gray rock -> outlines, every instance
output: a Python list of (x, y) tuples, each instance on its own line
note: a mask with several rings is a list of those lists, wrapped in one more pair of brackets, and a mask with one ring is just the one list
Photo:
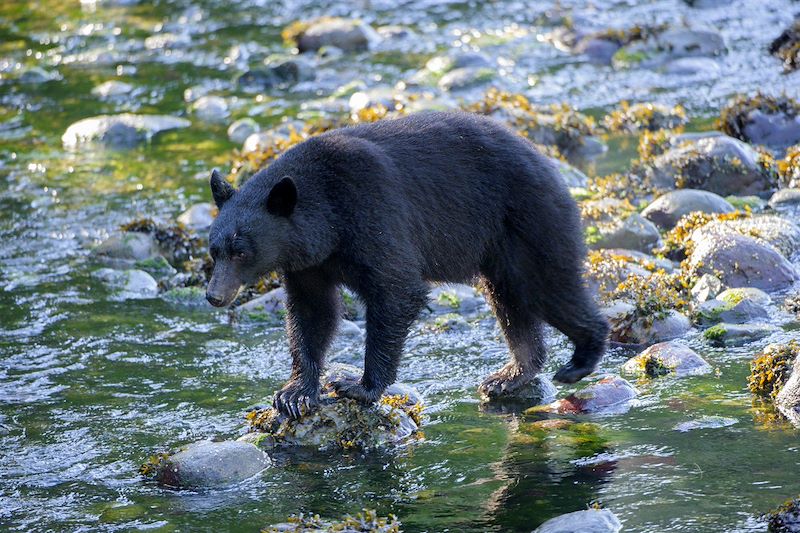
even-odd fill
[(191, 124), (189, 120), (163, 115), (148, 115), (121, 114), (117, 115), (101, 115), (80, 120), (70, 125), (62, 136), (62, 143), (66, 149), (75, 149), (86, 143), (98, 143), (108, 147), (121, 149), (134, 147), (138, 144), (148, 141), (158, 134), (164, 131), (189, 127)]
[(128, 95), (134, 90), (134, 86), (128, 83), (116, 80), (109, 80), (93, 88), (91, 92), (93, 95), (103, 99), (110, 99), (122, 97)]
[(671, 58), (721, 55), (728, 50), (722, 34), (712, 30), (694, 29), (674, 29), (654, 36), (660, 49), (666, 51)]
[(642, 212), (642, 216), (649, 220), (662, 229), (672, 229), (682, 217), (692, 212), (698, 211), (706, 213), (728, 213), (736, 210), (728, 201), (718, 195), (707, 191), (691, 189), (682, 189), (669, 192), (661, 196), (654, 201)]
[(339, 337), (349, 340), (362, 340), (364, 337), (364, 332), (358, 325), (351, 321), (347, 320), (341, 320), (338, 329), (337, 333)]
[(587, 509), (566, 514), (547, 520), (536, 529), (533, 533), (616, 533), (622, 530), (622, 524), (612, 511), (605, 509)]
[(711, 372), (711, 366), (691, 348), (679, 342), (663, 342), (651, 346), (636, 356), (628, 360), (622, 367), (623, 371), (630, 374), (655, 376), (673, 372), (676, 376), (681, 377), (705, 374)]
[(157, 33), (157, 34), (147, 37), (144, 41), (145, 48), (149, 50), (174, 49), (184, 48), (190, 45), (192, 41), (191, 36), (187, 33)]
[(741, 324), (754, 321), (760, 319), (765, 319), (769, 317), (768, 311), (761, 305), (750, 300), (742, 300), (736, 303), (714, 299), (703, 303), (697, 308), (698, 323), (707, 325), (723, 322), (737, 324)]
[(579, 41), (572, 51), (575, 53), (584, 55), (591, 63), (601, 65), (611, 65), (614, 54), (620, 49), (620, 44), (614, 41), (601, 38), (591, 37), (592, 38), (583, 39)]
[(740, 287), (738, 288), (729, 288), (719, 293), (716, 297), (719, 300), (729, 303), (738, 303), (742, 301), (749, 301), (764, 307), (771, 303), (771, 297), (765, 292), (759, 289), (751, 287)]
[(791, 188), (789, 189), (782, 189), (773, 194), (769, 201), (769, 206), (776, 211), (795, 216), (800, 215), (800, 188)]
[(777, 152), (782, 152), (794, 145), (800, 143), (800, 114), (792, 116), (781, 112), (773, 113), (765, 113), (755, 108), (747, 114), (743, 132), (745, 138), (751, 143), (765, 146)]
[(697, 419), (677, 424), (674, 428), (677, 431), (682, 432), (686, 432), (701, 429), (714, 429), (732, 426), (738, 422), (736, 419), (718, 416), (704, 416)]
[(173, 287), (162, 294), (162, 299), (167, 302), (176, 306), (197, 310), (198, 309), (211, 312), (218, 310), (210, 305), (206, 298), (205, 288), (200, 286), (186, 286), (182, 287)]
[(212, 203), (200, 203), (193, 205), (177, 217), (177, 221), (188, 228), (197, 231), (202, 231), (208, 229), (213, 222), (216, 208)]
[(177, 453), (168, 457), (157, 467), (156, 480), (163, 485), (176, 488), (193, 488), (216, 487), (238, 483), (254, 476), (270, 466), (271, 462), (268, 456), (256, 446), (247, 442), (235, 441), (214, 442), (206, 440), (190, 444)]
[(266, 64), (273, 76), (279, 86), (286, 86), (295, 84), (299, 82), (315, 80), (316, 74), (314, 64), (305, 57), (301, 56), (291, 56), (289, 57), (281, 57), (267, 60)]
[(230, 113), (226, 100), (221, 96), (202, 96), (195, 101), (192, 105), (192, 112), (200, 119), (209, 122), (221, 122), (226, 120)]
[(53, 81), (58, 81), (62, 79), (62, 76), (56, 71), (49, 71), (37, 66), (33, 66), (22, 71), (16, 79), (21, 83), (31, 85), (37, 85)]
[(624, 220), (609, 227), (601, 227), (600, 236), (590, 247), (597, 249), (602, 248), (618, 248), (635, 250), (647, 253), (662, 245), (660, 234), (655, 225), (637, 213), (634, 213)]
[(159, 256), (159, 247), (152, 235), (140, 232), (122, 232), (111, 236), (94, 248), (93, 252), (101, 261), (112, 266), (129, 266), (136, 262)]
[(780, 411), (795, 425), (800, 427), (800, 357), (796, 357), (794, 362), (792, 372), (788, 380), (781, 389), (776, 397), (775, 402)]
[(303, 123), (299, 121), (290, 121), (267, 130), (254, 133), (247, 137), (243, 144), (242, 151), (246, 153), (255, 151), (262, 150), (272, 145), (279, 139), (288, 139), (292, 131), (301, 132), (303, 128)]
[(496, 77), (496, 71), (490, 68), (472, 67), (455, 68), (442, 76), (438, 83), (438, 87), (443, 90), (452, 92), (470, 89), (488, 84)]
[(699, 233), (702, 234), (702, 230), (713, 231), (720, 227), (733, 230), (747, 236), (751, 236), (774, 247), (783, 255), (789, 259), (800, 251), (800, 226), (784, 217), (772, 215), (762, 215), (741, 219), (715, 222), (710, 225), (700, 229)]
[(675, 310), (670, 310), (662, 317), (658, 317), (654, 319), (648, 324), (641, 320), (633, 323), (630, 329), (629, 336), (632, 342), (640, 344), (649, 344), (671, 340), (681, 337), (687, 333), (691, 328), (691, 323), (689, 318)]
[(286, 309), (285, 303), (286, 299), (285, 288), (279, 287), (268, 292), (235, 308), (235, 313), (240, 319), (259, 322), (277, 323), (282, 321), (285, 315)]
[(558, 390), (550, 379), (545, 376), (538, 374), (528, 383), (515, 390), (509, 392), (505, 391), (498, 396), (489, 397), (483, 389), (479, 387), (479, 395), (482, 401), (487, 402), (522, 402), (529, 405), (538, 405), (549, 404), (555, 400), (558, 392)]
[(116, 270), (107, 268), (95, 271), (92, 275), (106, 284), (112, 292), (112, 298), (116, 300), (141, 299), (147, 299), (156, 297), (158, 293), (158, 284), (154, 278), (148, 273), (138, 269), (120, 270)]
[(691, 289), (692, 300), (697, 303), (701, 303), (714, 298), (722, 291), (722, 283), (717, 277), (710, 274), (703, 274)]
[(703, 57), (683, 57), (668, 62), (662, 68), (663, 72), (670, 75), (679, 76), (701, 76), (712, 79), (719, 76), (721, 72), (721, 68), (718, 62), (714, 59)]
[(734, 324), (724, 323), (720, 323), (706, 330), (703, 335), (712, 345), (719, 346), (739, 346), (766, 337), (779, 329), (777, 327), (763, 323)]
[(473, 314), (481, 310), (485, 304), (485, 300), (479, 292), (471, 286), (463, 284), (442, 284), (433, 288), (429, 294), (429, 299), (428, 308), (435, 314), (457, 313), (461, 315), (466, 315)]
[(667, 189), (674, 188), (688, 188), (705, 190), (724, 196), (733, 194), (744, 195), (763, 193), (774, 188), (773, 180), (761, 167), (758, 162), (758, 156), (753, 148), (737, 139), (725, 136), (714, 136), (700, 139), (671, 149), (655, 158), (646, 172), (649, 179), (658, 187)]
[(616, 414), (626, 412), (631, 406), (632, 401), (637, 397), (638, 393), (634, 387), (626, 380), (618, 376), (610, 375), (572, 394), (565, 398), (552, 403), (548, 406), (549, 410), (563, 414), (575, 413), (610, 414)]
[(466, 68), (493, 68), (493, 64), (490, 58), (484, 54), (477, 52), (456, 52), (443, 55), (435, 56), (426, 62), (425, 69), (434, 74), (443, 74), (455, 69)]
[(260, 126), (256, 121), (250, 118), (243, 118), (233, 122), (227, 129), (228, 138), (233, 142), (238, 143), (244, 143), (251, 135), (260, 131)]
[(694, 248), (688, 260), (687, 266), (696, 274), (712, 274), (718, 276), (722, 283), (730, 287), (754, 287), (770, 292), (788, 288), (794, 283), (798, 276), (792, 264), (773, 247), (752, 237), (743, 235), (730, 229), (718, 229), (712, 232), (706, 228), (701, 228), (694, 231), (691, 238), (694, 243)]
[(337, 18), (325, 18), (312, 23), (298, 38), (297, 46), (300, 52), (316, 51), (323, 47), (332, 46), (346, 52), (366, 51), (369, 47), (371, 42), (377, 41), (379, 38), (374, 30), (368, 25), (360, 21)]
[(136, 269), (142, 270), (153, 276), (155, 279), (160, 280), (173, 277), (177, 272), (167, 260), (161, 254), (150, 258), (138, 261), (135, 264)]
[(566, 185), (571, 188), (583, 188), (587, 186), (589, 179), (585, 174), (575, 167), (557, 158), (549, 158), (556, 166)]

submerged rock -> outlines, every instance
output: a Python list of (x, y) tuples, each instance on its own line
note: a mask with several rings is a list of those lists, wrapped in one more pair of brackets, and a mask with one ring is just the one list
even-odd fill
[(774, 178), (759, 163), (759, 154), (748, 145), (732, 137), (715, 136), (702, 138), (692, 142), (688, 142), (669, 150), (653, 159), (646, 171), (648, 179), (658, 188), (702, 189), (722, 196), (731, 195), (746, 195), (764, 193), (777, 187)]
[(102, 115), (80, 120), (69, 126), (62, 137), (62, 142), (65, 148), (74, 149), (85, 143), (97, 143), (112, 148), (122, 149), (131, 148), (141, 143), (148, 141), (157, 134), (164, 131), (189, 127), (192, 123), (185, 119), (163, 115), (148, 115), (121, 114), (117, 115)]
[(229, 441), (215, 442), (204, 440), (186, 446), (173, 455), (155, 456), (139, 470), (146, 477), (154, 479), (162, 485), (174, 488), (198, 488), (222, 486), (237, 483), (252, 477), (271, 465), (271, 460), (262, 450), (252, 444), (238, 441)]
[(622, 524), (615, 514), (609, 510), (605, 509), (588, 509), (565, 514), (548, 520), (539, 526), (533, 533), (616, 533), (622, 530)]
[(716, 416), (704, 416), (697, 419), (677, 424), (674, 429), (680, 432), (687, 432), (702, 429), (712, 429), (728, 427), (736, 424), (738, 420), (731, 418)]
[(574, 393), (563, 399), (555, 401), (543, 409), (563, 414), (574, 413), (605, 414), (619, 413), (627, 411), (638, 394), (635, 388), (626, 380), (618, 376), (612, 375), (604, 378)]
[(154, 278), (146, 272), (138, 269), (122, 270), (115, 270), (107, 268), (94, 271), (93, 276), (102, 281), (112, 290), (112, 295), (114, 299), (124, 300), (131, 299), (145, 299), (157, 297), (158, 292), (158, 284)]
[(698, 211), (706, 213), (729, 213), (735, 211), (734, 207), (726, 200), (720, 196), (708, 191), (689, 189), (681, 189), (666, 193), (655, 200), (642, 211), (642, 216), (652, 222), (661, 229), (672, 229), (682, 217), (692, 212)]
[(711, 372), (711, 366), (693, 350), (684, 344), (673, 342), (665, 342), (650, 346), (640, 354), (627, 361), (622, 367), (623, 371), (632, 374), (654, 377), (666, 374), (673, 373), (679, 377), (703, 374)]
[(320, 403), (317, 409), (296, 419), (290, 419), (271, 407), (250, 412), (247, 417), (251, 425), (251, 431), (239, 439), (266, 449), (296, 446), (312, 447), (323, 450), (338, 449), (371, 450), (393, 444), (398, 444), (414, 436), (418, 432), (423, 406), (417, 393), (402, 393), (403, 389), (388, 389), (377, 403), (366, 407), (353, 399), (337, 397), (329, 384), (334, 379), (357, 379), (360, 373), (357, 369), (344, 365), (333, 365), (322, 378), (323, 390)]
[(110, 99), (122, 97), (129, 94), (134, 90), (134, 86), (125, 82), (114, 80), (109, 80), (93, 88), (91, 92), (94, 96), (105, 99)]

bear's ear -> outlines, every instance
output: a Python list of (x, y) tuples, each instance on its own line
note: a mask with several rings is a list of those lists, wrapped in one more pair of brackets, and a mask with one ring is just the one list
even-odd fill
[(214, 201), (218, 208), (221, 209), (224, 203), (232, 197), (235, 191), (231, 184), (226, 181), (216, 169), (214, 169), (211, 174), (210, 185)]
[(297, 190), (294, 181), (289, 177), (285, 177), (276, 184), (272, 188), (268, 196), (266, 204), (267, 211), (272, 215), (286, 217), (290, 216), (294, 210), (297, 202)]

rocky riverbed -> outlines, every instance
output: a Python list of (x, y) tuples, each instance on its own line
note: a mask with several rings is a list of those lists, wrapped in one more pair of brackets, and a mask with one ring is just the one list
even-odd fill
[[(344, 526), (357, 530), (559, 531), (576, 522), (601, 531), (761, 531), (769, 524), (796, 524), (796, 461), (800, 373), (800, 118), (794, 2), (645, 0), (633, 2), (399, 2), (181, 2), (151, 5), (130, 0), (73, 4), (12, 2), (0, 8), (0, 207), (0, 438), (5, 454), (0, 470), (0, 522), (17, 529), (224, 529), (234, 520), (245, 529)], [(290, 361), (283, 332), (284, 292), (274, 274), (243, 290), (230, 311), (212, 309), (203, 298), (210, 265), (206, 250), (207, 229), (216, 214), (206, 187), (212, 167), (238, 185), (296, 143), (333, 127), (378, 120), (429, 109), (461, 110), (489, 115), (508, 124), (550, 156), (581, 209), (587, 246), (586, 280), (613, 326), (613, 346), (597, 373), (576, 386), (555, 386), (548, 377), (571, 354), (567, 339), (551, 329), (546, 336), (551, 357), (542, 376), (518, 397), (495, 405), (478, 397), (477, 385), (508, 358), (503, 339), (478, 285), (431, 286), (428, 308), (411, 330), (398, 388), (372, 411), (329, 398), (321, 412), (290, 425), (269, 411), (272, 394), (288, 376)], [(353, 294), (342, 291), (345, 318), (331, 349), (331, 364), (362, 365), (365, 311)], [(143, 481), (137, 469), (143, 462), (162, 473)]]

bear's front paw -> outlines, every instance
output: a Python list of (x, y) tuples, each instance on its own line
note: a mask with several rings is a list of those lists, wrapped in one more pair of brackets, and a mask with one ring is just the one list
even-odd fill
[(488, 376), (479, 387), (479, 393), (483, 400), (493, 400), (512, 395), (518, 390), (528, 383), (535, 377), (535, 373), (526, 374), (520, 366), (512, 362), (507, 364), (500, 370)]
[(316, 388), (306, 387), (294, 382), (289, 382), (280, 390), (275, 395), (273, 405), (279, 412), (291, 418), (296, 419), (313, 411), (319, 403), (319, 392)]
[(374, 403), (379, 399), (383, 391), (377, 388), (367, 388), (359, 381), (349, 379), (331, 380), (330, 385), (338, 396), (349, 398), (356, 400), (363, 404), (368, 405)]
[(554, 380), (562, 383), (569, 384), (575, 383), (594, 371), (594, 365), (591, 364), (587, 365), (578, 365), (571, 361), (560, 368), (556, 373), (554, 377)]

